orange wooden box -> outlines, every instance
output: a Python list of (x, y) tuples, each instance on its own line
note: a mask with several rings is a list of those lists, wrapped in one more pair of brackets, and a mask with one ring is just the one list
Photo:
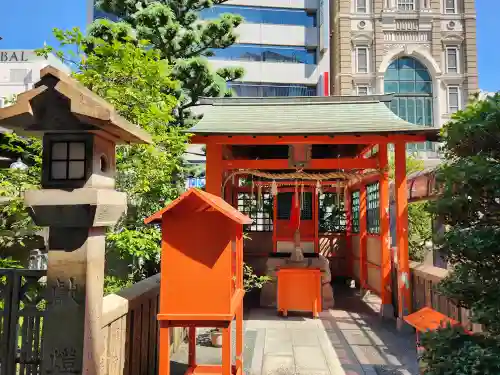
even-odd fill
[(322, 308), (321, 287), (321, 270), (313, 268), (304, 269), (302, 268), (280, 268), (277, 272), (277, 282), (278, 286), (277, 295), (277, 308), (285, 317), (289, 311), (308, 311), (312, 312), (313, 316), (317, 317)]
[(243, 224), (251, 224), (252, 220), (235, 209), (222, 199), (197, 189), (190, 189), (169, 205), (145, 220), (145, 223), (161, 223), (162, 231), (160, 300), (158, 320), (179, 321), (229, 321), (233, 319), (236, 309), (241, 305), (244, 293), (243, 286)]
[(421, 357), (426, 348), (421, 347), (420, 338), (420, 334), (424, 332), (437, 330), (438, 328), (445, 327), (449, 324), (453, 326), (461, 324), (459, 322), (429, 307), (425, 307), (403, 318), (408, 324), (416, 329), (416, 344), (420, 375), (426, 373), (426, 364), (422, 361)]

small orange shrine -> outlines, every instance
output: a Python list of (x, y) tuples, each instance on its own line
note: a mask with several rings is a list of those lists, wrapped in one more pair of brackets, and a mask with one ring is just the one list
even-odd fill
[[(323, 307), (333, 304), (331, 277), (342, 276), (355, 279), (362, 290), (370, 290), (381, 297), (383, 315), (394, 315), (395, 306), (400, 322), (411, 310), (410, 274), (408, 246), (408, 189), (406, 171), (406, 144), (411, 143), (434, 142), (439, 141), (439, 129), (410, 123), (402, 119), (390, 110), (393, 95), (369, 95), (332, 97), (202, 98), (199, 103), (205, 107), (203, 118), (187, 132), (193, 135), (190, 143), (206, 145), (206, 191), (222, 198), (255, 220), (244, 228), (251, 240), (245, 243), (245, 261), (255, 267), (264, 263), (260, 271), (267, 275), (277, 275), (293, 261), (291, 254), (304, 253), (303, 267), (310, 275), (318, 265), (322, 268), (321, 287)], [(394, 222), (396, 280), (392, 280), (389, 205), (389, 150), (394, 152)], [(274, 280), (262, 287), (259, 305), (269, 307), (280, 303)], [(285, 281), (308, 302), (315, 293), (304, 293), (297, 281)], [(334, 202), (336, 211), (328, 211), (328, 201)]]
[[(161, 223), (162, 234), (160, 300), (158, 319), (160, 323), (159, 362), (159, 375), (170, 375), (170, 340), (169, 327), (189, 327), (189, 368), (186, 374), (242, 374), (243, 368), (242, 358), (243, 344), (243, 224), (252, 224), (252, 220), (238, 211), (220, 197), (195, 189), (190, 189), (169, 205), (146, 219), (145, 223)], [(222, 329), (222, 365), (200, 365), (196, 363), (196, 327), (216, 327)], [(232, 366), (231, 345), (231, 322), (236, 318), (236, 364)]]

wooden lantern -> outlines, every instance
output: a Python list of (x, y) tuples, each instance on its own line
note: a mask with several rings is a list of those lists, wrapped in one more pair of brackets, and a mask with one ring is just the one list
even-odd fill
[[(162, 233), (162, 243), (159, 320), (160, 324), (160, 375), (169, 375), (169, 327), (181, 326), (190, 327), (190, 337), (189, 374), (216, 373), (226, 375), (233, 373), (242, 373), (242, 303), (244, 294), (243, 283), (243, 224), (251, 224), (252, 220), (235, 209), (221, 198), (193, 188), (189, 190), (165, 208), (146, 219), (144, 223), (161, 223)], [(220, 327), (223, 332), (223, 349), (222, 366), (200, 366), (195, 363), (195, 327)], [(230, 322), (236, 317), (237, 324), (236, 367), (231, 366)]]

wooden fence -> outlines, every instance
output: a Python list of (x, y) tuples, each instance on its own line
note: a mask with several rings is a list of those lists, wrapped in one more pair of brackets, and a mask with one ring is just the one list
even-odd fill
[(459, 307), (456, 303), (437, 292), (436, 287), (439, 282), (447, 276), (449, 271), (446, 269), (436, 267), (415, 262), (411, 262), (410, 266), (411, 272), (411, 282), (413, 297), (412, 310), (416, 311), (426, 306), (432, 307), (433, 309), (442, 313), (460, 322), (467, 329), (474, 332), (481, 332), (481, 326), (470, 322), (470, 315), (469, 310)]
[[(159, 275), (155, 275), (115, 294), (105, 296), (103, 302), (102, 331), (104, 348), (101, 360), (101, 370), (99, 375), (156, 375), (157, 365), (158, 324), (156, 319), (159, 291)], [(41, 354), (43, 345), (43, 319), (45, 312), (45, 279), (46, 271), (0, 269), (0, 375), (40, 375)], [(171, 350), (176, 350), (187, 334), (186, 329), (176, 328), (172, 330)]]

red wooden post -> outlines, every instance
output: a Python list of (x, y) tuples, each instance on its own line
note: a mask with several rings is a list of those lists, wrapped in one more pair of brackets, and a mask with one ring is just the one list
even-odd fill
[(404, 316), (408, 315), (411, 310), (411, 301), (409, 280), (410, 278), (408, 244), (408, 197), (406, 171), (406, 145), (403, 141), (395, 144), (395, 178), (396, 200), (396, 230), (398, 273), (398, 302), (399, 310), (398, 314), (400, 325)]
[(318, 253), (320, 252), (319, 243), (319, 196), (318, 192), (316, 188), (312, 188), (313, 209), (313, 213), (314, 233), (314, 250), (317, 254)]
[(217, 196), (222, 196), (222, 190), (223, 180), (222, 176), (223, 172), (222, 157), (222, 145), (213, 143), (207, 143), (206, 148), (206, 190), (207, 192)]
[(159, 347), (158, 349), (160, 354), (158, 357), (159, 364), (158, 362), (159, 368), (158, 375), (170, 375), (170, 330), (167, 321), (160, 321), (159, 330), (160, 328), (159, 337)]
[(380, 174), (379, 186), (380, 212), (380, 238), (381, 260), (381, 265), (380, 269), (381, 275), (381, 293), (382, 307), (381, 314), (389, 316), (392, 314), (392, 306), (390, 289), (391, 287), (391, 259), (389, 237), (390, 226), (389, 219), (389, 187), (388, 164), (388, 157), (387, 144), (379, 144), (379, 166), (382, 171)]
[(348, 269), (347, 276), (354, 277), (353, 251), (352, 244), (352, 221), (351, 192), (348, 188), (344, 190), (344, 198), (345, 206), (344, 206), (346, 214), (346, 230), (345, 234), (346, 248), (346, 253), (347, 271)]
[(189, 343), (188, 362), (189, 366), (194, 367), (196, 364), (196, 327), (189, 327), (188, 337), (189, 339)]
[(362, 182), (360, 188), (360, 202), (359, 207), (360, 211), (359, 216), (359, 230), (360, 252), (360, 288), (364, 289), (367, 288), (367, 234), (367, 199), (366, 186), (364, 182)]

